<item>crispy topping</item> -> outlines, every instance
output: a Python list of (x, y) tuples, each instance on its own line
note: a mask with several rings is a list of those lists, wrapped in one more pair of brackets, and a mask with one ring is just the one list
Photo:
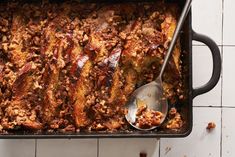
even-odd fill
[[(0, 132), (9, 131), (20, 129), (36, 131), (58, 132), (107, 131), (126, 130), (130, 128), (124, 117), (127, 112), (125, 105), (131, 94), (137, 87), (153, 80), (158, 74), (174, 29), (176, 25), (176, 7), (172, 5), (166, 5), (157, 2), (145, 3), (93, 4), (71, 2), (57, 3), (27, 3), (20, 5), (16, 2), (1, 3), (0, 8)], [(164, 83), (165, 95), (172, 104), (182, 98), (183, 100), (180, 60), (180, 46), (178, 42), (164, 76)], [(139, 106), (137, 124), (143, 128), (159, 125), (163, 116), (160, 112), (149, 110), (143, 105)], [(171, 111), (172, 121), (168, 128), (178, 128), (182, 127), (182, 120), (178, 112)]]
[(168, 122), (167, 123), (166, 128), (171, 129), (180, 129), (183, 125), (183, 121), (180, 114), (177, 112), (176, 107), (175, 109), (174, 107), (170, 109), (169, 114), (169, 118), (170, 118)]

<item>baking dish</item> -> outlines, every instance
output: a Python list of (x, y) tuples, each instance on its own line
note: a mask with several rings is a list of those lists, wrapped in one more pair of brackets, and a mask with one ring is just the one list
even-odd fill
[[(184, 54), (183, 61), (184, 67), (185, 67), (183, 72), (185, 80), (186, 87), (185, 91), (186, 95), (186, 99), (183, 104), (179, 104), (181, 105), (176, 108), (180, 108), (182, 115), (185, 120), (185, 124), (183, 128), (177, 131), (161, 130), (162, 129), (146, 132), (136, 131), (134, 130), (126, 132), (114, 132), (110, 133), (106, 132), (89, 132), (83, 133), (85, 132), (70, 134), (60, 134), (54, 133), (50, 134), (40, 133), (35, 134), (27, 132), (17, 132), (13, 134), (1, 135), (2, 138), (67, 138), (100, 137), (180, 137), (187, 136), (191, 132), (192, 126), (192, 99), (197, 95), (205, 93), (211, 89), (215, 86), (219, 79), (221, 67), (221, 62), (219, 50), (216, 44), (212, 40), (207, 37), (198, 34), (193, 31), (191, 27), (191, 12), (190, 12), (185, 24), (183, 31), (181, 33), (181, 44), (182, 50)], [(213, 59), (213, 71), (212, 76), (209, 82), (201, 88), (195, 89), (192, 88), (192, 40), (200, 41), (208, 45), (211, 50)], [(179, 4), (179, 6), (182, 6), (184, 2), (182, 1), (177, 1)]]

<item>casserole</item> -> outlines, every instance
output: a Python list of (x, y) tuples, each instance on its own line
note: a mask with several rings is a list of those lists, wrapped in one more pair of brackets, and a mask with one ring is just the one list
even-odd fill
[[(19, 129), (13, 133), (14, 134), (9, 133), (5, 135), (2, 135), (2, 137), (33, 137), (37, 138), (44, 137), (101, 137), (153, 137), (176, 136), (186, 136), (190, 132), (192, 125), (192, 99), (197, 95), (206, 92), (212, 88), (217, 82), (219, 78), (221, 65), (220, 56), (218, 48), (210, 39), (203, 36), (197, 34), (192, 32), (190, 22), (191, 24), (190, 13), (189, 15), (184, 30), (181, 35), (181, 40), (182, 58), (182, 66), (183, 64), (182, 73), (185, 87), (184, 89), (185, 97), (184, 101), (179, 104), (175, 104), (176, 108), (178, 109), (182, 116), (185, 122), (182, 128), (178, 130), (168, 130), (161, 128), (157, 130), (146, 132), (142, 132), (134, 130), (118, 130), (117, 132), (97, 131), (85, 132), (69, 133), (65, 132), (63, 133), (51, 132), (44, 133), (46, 132), (39, 132), (35, 133), (25, 132), (25, 130), (21, 130)], [(207, 85), (201, 88), (193, 90), (192, 87), (191, 51), (192, 49), (192, 37), (196, 40), (202, 41), (210, 47), (213, 53), (213, 71), (212, 78)], [(77, 114), (79, 117), (76, 122), (79, 127), (85, 125), (84, 118), (80, 116), (83, 116), (82, 110), (78, 110)], [(50, 110), (52, 103), (50, 99), (47, 99), (49, 103), (49, 111), (45, 110), (43, 113), (49, 115), (56, 111)], [(35, 124), (23, 123), (24, 126), (28, 127), (41, 128), (40, 124)], [(33, 67), (33, 65), (27, 65), (22, 68), (23, 74)], [(54, 81), (57, 76), (55, 72), (50, 71), (52, 75), (50, 81)], [(19, 89), (20, 91), (19, 93), (25, 91), (20, 89), (21, 82), (16, 86), (15, 93), (17, 93)], [(44, 120), (49, 122), (52, 120), (49, 116), (45, 116), (50, 118)], [(86, 82), (82, 82), (77, 88), (79, 88)], [(52, 95), (48, 89), (49, 94), (45, 95), (49, 98), (51, 94)], [(56, 54), (60, 57), (59, 51), (61, 50), (57, 50)], [(19, 136), (20, 133), (26, 134), (23, 136)], [(45, 54), (46, 52), (50, 53), (50, 51), (45, 50)], [(54, 88), (49, 86), (47, 89)], [(22, 64), (19, 61), (17, 65)], [(60, 42), (56, 44), (61, 44)], [(19, 79), (22, 81), (22, 78)], [(48, 65), (51, 66), (52, 64)]]

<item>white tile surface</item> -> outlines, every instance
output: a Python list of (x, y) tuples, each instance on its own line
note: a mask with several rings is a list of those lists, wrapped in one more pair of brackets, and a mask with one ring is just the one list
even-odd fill
[[(193, 87), (196, 88), (206, 84), (209, 80), (212, 74), (212, 58), (211, 53), (208, 47), (206, 46), (193, 46)], [(194, 106), (221, 106), (221, 78), (220, 80), (216, 86), (210, 91), (209, 92), (202, 95), (196, 97), (193, 102)]]
[[(220, 131), (221, 125), (221, 110), (220, 108), (216, 108), (194, 107), (194, 112), (193, 131), (188, 137), (180, 139), (181, 138), (175, 139), (161, 139), (160, 144), (161, 147), (160, 150), (161, 157), (220, 157), (220, 137), (221, 129)], [(208, 132), (206, 128), (209, 121), (210, 123), (211, 121), (215, 122), (217, 126), (215, 129), (210, 132)]]
[(235, 147), (234, 143), (235, 139), (235, 133), (234, 135), (235, 126), (233, 121), (235, 118), (235, 108), (224, 108), (223, 111), (222, 116), (223, 114), (222, 129), (223, 134), (222, 139), (222, 157), (234, 157), (235, 155)]
[[(220, 45), (222, 44), (222, 0), (194, 0), (192, 5), (193, 17), (192, 15), (193, 21), (193, 28), (196, 32), (201, 33), (210, 37), (215, 40), (216, 43)], [(193, 43), (198, 44), (202, 45), (202, 43), (195, 42)], [(230, 0), (232, 1), (234, 0)]]
[[(194, 107), (194, 124), (192, 133), (188, 137), (180, 139), (161, 139), (160, 157), (235, 157), (235, 126), (233, 120), (235, 117), (235, 108), (223, 108), (222, 143), (222, 156), (220, 156), (221, 114), (221, 108)], [(100, 139), (99, 150), (97, 150), (97, 139), (85, 139), (61, 140), (38, 140), (37, 145), (36, 157), (97, 157), (139, 157), (139, 152), (145, 152), (149, 155), (146, 157), (159, 157), (159, 142), (155, 139)], [(215, 40), (217, 44), (235, 45), (235, 1), (233, 0), (193, 0), (193, 28), (196, 32), (204, 34)], [(231, 47), (224, 47), (223, 60), (223, 83), (221, 80), (213, 90), (194, 99), (194, 106), (221, 106), (221, 83), (222, 85), (222, 106), (235, 107), (235, 103), (233, 99), (235, 91), (235, 46)], [(204, 84), (209, 80), (212, 71), (212, 61), (209, 50), (206, 46), (195, 46), (193, 49), (193, 86), (197, 87)], [(0, 140), (0, 157), (35, 157), (35, 140)], [(216, 129), (209, 133), (206, 130), (207, 122), (214, 121), (217, 125)], [(222, 2), (224, 1), (224, 29), (223, 44), (222, 41)], [(194, 42), (197, 45), (203, 45), (202, 43)]]
[(225, 106), (235, 107), (234, 95), (235, 91), (235, 70), (234, 72), (235, 64), (235, 47), (224, 47), (223, 58), (223, 90), (222, 105)]
[(34, 157), (35, 155), (35, 140), (28, 140), (12, 139), (14, 140), (6, 139), (1, 139), (0, 142), (0, 157)]
[(223, 44), (226, 45), (235, 45), (235, 29), (234, 31), (235, 25), (235, 19), (234, 21), (235, 15), (235, 1), (233, 0), (224, 0), (224, 27), (223, 29), (224, 33)]
[(99, 157), (139, 157), (139, 153), (142, 152), (143, 152), (147, 153), (147, 157), (158, 157), (159, 151), (159, 141), (156, 139), (100, 139), (99, 148)]
[(96, 157), (97, 153), (97, 140), (95, 139), (75, 139), (71, 140), (65, 139), (51, 139), (47, 140), (37, 140), (37, 157)]

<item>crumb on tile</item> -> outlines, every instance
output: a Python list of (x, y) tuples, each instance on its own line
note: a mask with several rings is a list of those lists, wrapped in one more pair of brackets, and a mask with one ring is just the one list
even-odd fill
[(145, 152), (140, 152), (140, 157), (147, 157), (147, 153)]
[(207, 126), (207, 129), (210, 130), (215, 128), (216, 126), (217, 125), (213, 122), (209, 122)]

